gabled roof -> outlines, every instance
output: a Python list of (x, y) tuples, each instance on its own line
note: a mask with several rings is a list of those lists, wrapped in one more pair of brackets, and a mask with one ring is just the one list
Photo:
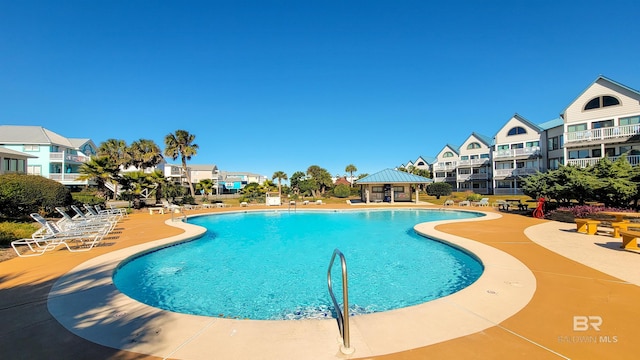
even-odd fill
[(426, 183), (430, 183), (434, 181), (428, 178), (396, 170), (390, 169), (383, 170), (358, 180), (356, 180), (356, 184), (390, 184), (409, 183), (413, 184)]
[(552, 120), (551, 120), (538, 125), (540, 127), (545, 130), (548, 130), (559, 126), (563, 126), (564, 124), (564, 122), (562, 118), (557, 118)]
[(217, 166), (214, 164), (202, 164), (198, 165), (194, 164), (188, 165), (189, 168), (191, 168), (191, 170), (202, 171), (213, 171), (217, 170)]
[(422, 159), (425, 163), (430, 164), (432, 164), (436, 162), (438, 160), (434, 157), (429, 157), (419, 156), (414, 163), (417, 163), (419, 159)]
[[(60, 145), (71, 148), (77, 148), (79, 141), (73, 141), (54, 132), (39, 126), (0, 125), (0, 143), (5, 144), (34, 144), (47, 145), (51, 144)], [(84, 143), (83, 141), (80, 145)]]
[(446, 144), (438, 153), (438, 154), (443, 153), (441, 152), (447, 148), (447, 147), (458, 155), (460, 154), (459, 146), (457, 146), (450, 144)]
[(564, 117), (564, 115), (567, 109), (581, 97), (584, 93), (596, 83), (601, 80), (602, 80), (616, 86), (620, 87), (636, 94), (640, 96), (640, 91), (631, 88), (627, 86), (617, 82), (602, 75), (599, 75), (596, 79), (579, 94), (574, 100), (570, 102), (567, 106), (560, 114), (560, 116)]
[(516, 113), (496, 132), (496, 136), (497, 135), (499, 131), (503, 129), (511, 119), (515, 118), (516, 119), (539, 132), (543, 132), (541, 131), (545, 130), (538, 125), (533, 123), (525, 118), (521, 116), (517, 113)]
[(26, 158), (37, 158), (37, 156), (35, 156), (25, 153), (17, 151), (3, 147), (0, 146), (0, 154), (9, 155), (18, 156)]
[(88, 143), (95, 149), (95, 145), (91, 139), (85, 138), (67, 138), (45, 128), (40, 126), (5, 125), (0, 125), (0, 144), (15, 145), (27, 144), (34, 145), (57, 145), (72, 149), (81, 149), (82, 146)]
[(487, 136), (474, 132), (473, 131), (471, 135), (475, 137), (489, 147), (491, 147), (493, 144), (493, 139)]

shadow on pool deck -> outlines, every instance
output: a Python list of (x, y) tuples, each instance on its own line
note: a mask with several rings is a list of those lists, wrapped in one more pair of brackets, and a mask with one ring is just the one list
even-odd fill
[[(525, 229), (545, 221), (505, 213), (502, 218), (473, 224), (459, 223), (438, 226), (438, 230), (478, 241), (511, 254), (530, 268), (536, 277), (537, 287), (534, 297), (524, 309), (500, 324), (477, 333), (437, 344), (398, 353), (377, 356), (372, 359), (476, 358), (481, 359), (529, 358), (535, 359), (580, 358), (637, 358), (637, 332), (639, 328), (635, 320), (640, 319), (640, 287), (623, 281), (557, 254), (531, 241), (524, 233)], [(152, 357), (97, 345), (74, 335), (61, 326), (48, 312), (47, 297), (54, 282), (64, 274), (81, 263), (111, 251), (179, 234), (183, 231), (162, 224), (171, 215), (151, 215), (147, 213), (132, 215), (121, 223), (123, 230), (112, 246), (102, 246), (85, 253), (70, 253), (64, 249), (33, 258), (16, 258), (0, 263), (0, 346), (4, 358), (91, 359), (132, 359)], [(574, 316), (598, 316), (603, 320), (599, 332), (592, 329), (585, 331), (574, 330)], [(144, 334), (132, 334), (131, 338), (122, 341), (145, 341), (145, 335), (151, 339), (159, 335), (152, 331)], [(124, 327), (132, 326), (127, 317), (114, 314), (110, 319)], [(101, 270), (97, 267), (83, 275), (89, 283)], [(153, 314), (139, 318), (141, 322), (153, 323)], [(322, 209), (350, 207), (346, 205), (323, 205)], [(607, 241), (613, 245), (612, 254), (620, 253), (615, 247), (616, 241)], [(437, 327), (439, 324), (425, 323), (424, 327)], [(217, 212), (225, 209), (212, 209), (205, 212)], [(320, 358), (310, 353), (309, 359)], [(576, 236), (568, 231), (564, 236)]]

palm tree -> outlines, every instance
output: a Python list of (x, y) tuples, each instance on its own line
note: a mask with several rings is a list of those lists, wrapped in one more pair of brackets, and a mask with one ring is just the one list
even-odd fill
[(196, 183), (196, 189), (198, 190), (202, 190), (204, 194), (203, 194), (205, 199), (208, 199), (208, 195), (211, 194), (213, 187), (213, 181), (210, 179), (203, 179)]
[[(110, 160), (111, 164), (115, 165), (118, 171), (120, 166), (128, 166), (130, 162), (130, 158), (127, 151), (127, 146), (124, 140), (115, 139), (111, 138), (100, 144), (100, 145), (97, 151), (97, 155), (106, 157)], [(117, 196), (118, 190), (118, 184), (116, 181), (112, 181), (114, 185), (113, 199), (115, 200)]]
[(163, 158), (161, 149), (153, 140), (141, 139), (132, 143), (127, 150), (128, 156), (132, 165), (140, 170), (144, 170), (148, 168), (152, 168), (162, 162)]
[(347, 167), (346, 165), (345, 172), (351, 173), (350, 174), (350, 184), (352, 188), (353, 186), (353, 173), (357, 171), (357, 169), (355, 165), (351, 164), (350, 163)]
[(191, 196), (194, 196), (195, 194), (190, 174), (187, 168), (187, 161), (197, 154), (198, 145), (192, 142), (195, 140), (195, 135), (191, 134), (185, 130), (176, 130), (175, 134), (169, 133), (165, 138), (165, 149), (164, 154), (175, 160), (179, 157), (181, 157), (182, 169), (188, 181)]
[(276, 180), (277, 178), (278, 184), (278, 189), (279, 195), (281, 198), (281, 181), (283, 180), (287, 180), (288, 178), (287, 174), (285, 172), (281, 171), (276, 171), (272, 176), (272, 180)]
[(107, 192), (105, 184), (108, 181), (112, 181), (117, 184), (117, 178), (119, 170), (118, 166), (114, 165), (109, 158), (105, 156), (92, 156), (90, 160), (82, 164), (79, 169), (80, 175), (77, 180), (95, 180), (99, 190), (105, 194), (105, 198), (108, 198)]

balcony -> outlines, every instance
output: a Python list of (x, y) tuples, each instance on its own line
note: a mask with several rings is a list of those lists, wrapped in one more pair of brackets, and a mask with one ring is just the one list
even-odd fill
[(83, 174), (77, 173), (52, 173), (49, 175), (49, 179), (54, 180), (63, 184), (68, 185), (85, 185), (90, 182), (87, 180), (77, 180)]
[(433, 170), (436, 171), (450, 171), (455, 170), (457, 166), (457, 162), (448, 162), (446, 163), (438, 163), (433, 165)]
[(540, 156), (540, 147), (527, 147), (523, 148), (517, 149), (497, 150), (493, 154), (494, 159), (505, 158), (528, 157), (536, 156)]
[[(581, 159), (570, 159), (567, 161), (567, 165), (577, 166), (582, 168), (594, 165), (598, 163), (602, 158), (583, 158)], [(636, 166), (640, 164), (640, 155), (630, 155), (632, 156), (627, 156), (627, 160), (632, 166)], [(620, 156), (616, 156), (612, 157), (608, 157), (606, 158), (612, 161), (617, 160)]]
[(496, 178), (503, 178), (520, 176), (524, 176), (536, 174), (538, 171), (538, 169), (532, 168), (520, 168), (516, 169), (497, 169), (493, 171), (495, 179)]
[(50, 162), (56, 163), (60, 162), (71, 163), (83, 163), (87, 161), (88, 157), (84, 155), (79, 155), (71, 154), (64, 152), (50, 152)]
[(489, 163), (489, 159), (488, 158), (484, 158), (482, 159), (475, 159), (465, 160), (461, 160), (457, 162), (458, 166), (480, 166), (485, 165)]
[(564, 133), (564, 140), (565, 144), (575, 143), (590, 142), (614, 139), (626, 140), (624, 139), (640, 134), (640, 125), (636, 124), (632, 125), (629, 125), (596, 129), (581, 131)]
[(484, 173), (481, 173), (477, 174), (458, 174), (457, 178), (459, 182), (460, 181), (481, 180), (486, 180), (489, 178), (488, 174)]

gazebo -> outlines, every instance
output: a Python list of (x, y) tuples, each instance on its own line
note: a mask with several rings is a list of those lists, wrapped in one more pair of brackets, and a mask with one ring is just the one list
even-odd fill
[(415, 202), (418, 203), (418, 185), (431, 183), (433, 180), (428, 178), (405, 172), (390, 169), (386, 169), (365, 177), (356, 181), (356, 185), (360, 185), (361, 189), (361, 200), (367, 203), (374, 202), (387, 202), (391, 203), (400, 202), (412, 202), (412, 185), (415, 185)]

